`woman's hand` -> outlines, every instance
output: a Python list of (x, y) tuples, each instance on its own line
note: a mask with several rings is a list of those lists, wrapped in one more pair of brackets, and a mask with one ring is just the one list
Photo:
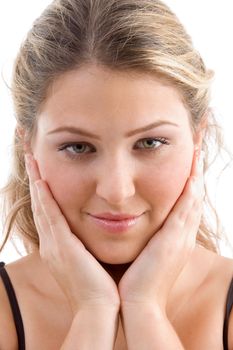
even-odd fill
[(123, 276), (118, 286), (122, 307), (126, 306), (158, 306), (161, 310), (166, 311), (166, 307), (169, 291), (186, 264), (196, 244), (196, 237), (198, 230), (202, 213), (202, 206), (204, 193), (203, 176), (203, 166), (201, 160), (198, 164), (197, 156), (194, 156), (191, 173), (189, 178), (181, 195), (170, 212), (161, 229), (157, 231), (137, 258)]
[(32, 207), (34, 217), (34, 221), (38, 232), (40, 242), (39, 246), (39, 250), (42, 261), (46, 263), (50, 271), (60, 286), (70, 303), (74, 316), (80, 308), (87, 308), (91, 309), (104, 307), (115, 308), (119, 309), (120, 303), (117, 287), (114, 281), (93, 256), (92, 254), (88, 252), (82, 242), (71, 232), (67, 222), (53, 196), (46, 182), (41, 179), (38, 167), (36, 161), (31, 154), (26, 155), (27, 171), (29, 176)]

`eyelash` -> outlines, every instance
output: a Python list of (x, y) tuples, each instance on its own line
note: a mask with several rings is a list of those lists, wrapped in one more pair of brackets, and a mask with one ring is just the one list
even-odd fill
[[(90, 144), (83, 142), (77, 142), (73, 143), (68, 143), (61, 145), (58, 149), (58, 151), (65, 151), (67, 157), (73, 159), (75, 159), (90, 155), (90, 153), (95, 153), (94, 152), (93, 150), (89, 153), (85, 152), (73, 154), (67, 150), (68, 148), (78, 146), (76, 145), (83, 146), (93, 148)], [(163, 145), (169, 145), (169, 143), (167, 139), (162, 137), (160, 138), (146, 138), (142, 139), (137, 142), (154, 141), (159, 142)], [(154, 148), (141, 148), (141, 149), (142, 151), (151, 152), (157, 152), (158, 148), (162, 147), (160, 146), (158, 146)], [(140, 148), (136, 148), (136, 149), (140, 149)]]

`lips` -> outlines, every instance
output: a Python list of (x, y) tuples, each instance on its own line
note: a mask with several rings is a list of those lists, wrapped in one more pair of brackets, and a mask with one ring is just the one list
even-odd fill
[(136, 218), (140, 216), (142, 214), (137, 215), (125, 214), (116, 214), (106, 213), (103, 213), (99, 214), (88, 214), (96, 218), (107, 220), (117, 221), (126, 220), (131, 220)]
[(115, 233), (121, 233), (128, 232), (128, 230), (137, 224), (141, 219), (142, 214), (140, 215), (134, 216), (127, 214), (120, 214), (102, 213), (100, 214), (94, 214), (96, 215), (89, 214), (89, 218), (90, 218), (92, 223), (100, 227), (106, 231), (106, 232)]

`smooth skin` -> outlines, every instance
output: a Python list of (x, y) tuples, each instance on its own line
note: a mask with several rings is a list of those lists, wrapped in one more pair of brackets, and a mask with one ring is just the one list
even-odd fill
[[(123, 303), (151, 303), (158, 302), (164, 307), (166, 298), (172, 285), (187, 261), (195, 246), (197, 230), (199, 226), (202, 211), (203, 191), (203, 179), (202, 164), (198, 164), (197, 158), (195, 154), (193, 169), (182, 194), (160, 230), (156, 233), (122, 278), (119, 284), (119, 296), (115, 283), (93, 256), (87, 251), (81, 241), (71, 232), (66, 220), (53, 197), (46, 182), (41, 179), (38, 167), (31, 154), (26, 154), (27, 169), (30, 181), (30, 188), (34, 217), (40, 240), (40, 254), (42, 258), (48, 265), (51, 271), (69, 299), (75, 314), (81, 306), (108, 305), (116, 308)], [(79, 266), (78, 272), (73, 270), (73, 266)], [(168, 276), (170, 280), (164, 282), (164, 276)], [(151, 263), (156, 255), (155, 263)], [(78, 274), (75, 279), (74, 272)], [(154, 276), (155, 281), (150, 277)]]
[[(85, 248), (79, 239), (71, 232), (67, 223), (52, 195), (46, 183), (42, 180), (35, 160), (29, 153), (26, 157), (27, 170), (30, 180), (30, 188), (34, 218), (40, 239), (40, 254), (67, 297), (74, 313), (74, 319), (83, 309), (95, 313), (95, 308), (99, 310), (107, 308), (115, 310), (122, 306), (123, 318), (130, 324), (125, 324), (128, 349), (147, 349), (166, 345), (166, 349), (172, 349), (177, 342), (176, 349), (184, 349), (175, 333), (166, 324), (163, 330), (156, 334), (154, 330), (150, 334), (147, 327), (147, 338), (143, 338), (142, 328), (140, 324), (132, 329), (132, 318), (128, 316), (134, 310), (160, 309), (161, 313), (166, 315), (166, 302), (170, 289), (190, 256), (195, 246), (197, 229), (199, 225), (202, 211), (203, 192), (203, 179), (202, 160), (198, 161), (195, 153), (192, 171), (184, 190), (162, 227), (153, 237), (141, 253), (123, 276), (119, 284), (119, 295), (117, 291), (117, 287), (112, 279), (95, 259)], [(109, 350), (115, 341), (115, 330), (110, 339)], [(141, 336), (141, 342), (135, 342), (135, 337), (140, 330)], [(77, 344), (74, 333), (74, 339), (69, 340), (68, 348), (73, 342)], [(78, 269), (73, 268), (78, 265)]]
[[(30, 191), (31, 195), (34, 220), (38, 231), (40, 242), (40, 255), (49, 267), (52, 273), (67, 296), (73, 310), (74, 315), (83, 307), (90, 308), (97, 306), (107, 306), (114, 308), (118, 308), (120, 302), (116, 286), (113, 280), (91, 254), (86, 249), (82, 242), (71, 232), (66, 220), (53, 197), (46, 182), (41, 179), (38, 167), (32, 155), (27, 154), (26, 159), (27, 169), (30, 181)], [(78, 265), (78, 269), (73, 268)]]
[[(41, 350), (41, 346), (50, 350), (65, 349), (110, 349), (118, 350), (155, 349), (222, 350), (222, 330), (226, 295), (233, 273), (233, 261), (217, 255), (197, 245), (195, 241), (202, 210), (203, 188), (202, 170), (198, 176), (196, 150), (201, 148), (204, 124), (194, 136), (191, 130), (189, 116), (177, 89), (165, 81), (143, 74), (112, 71), (99, 66), (91, 66), (66, 73), (56, 79), (50, 88), (37, 117), (37, 125), (31, 144), (25, 143), (25, 152), (34, 155), (28, 167), (33, 213), (40, 240), (40, 250), (6, 266), (16, 291), (25, 326), (27, 347), (34, 350)], [(95, 225), (89, 214), (97, 214), (103, 212), (141, 214), (137, 224), (122, 234), (113, 234)], [(0, 325), (0, 348), (9, 350), (17, 348), (17, 339), (9, 305), (4, 288), (0, 282)], [(65, 126), (81, 128), (83, 132), (59, 131), (54, 130)], [(229, 327), (229, 342), (231, 350), (233, 336)]]
[[(65, 74), (55, 80), (49, 91), (37, 117), (37, 127), (29, 146), (39, 166), (41, 177), (47, 182), (52, 193), (67, 221), (71, 230), (82, 242), (88, 251), (100, 261), (108, 265), (121, 267), (134, 261), (153, 235), (161, 226), (183, 190), (191, 171), (194, 149), (201, 141), (201, 134), (193, 136), (190, 125), (189, 115), (176, 88), (159, 79), (138, 73), (116, 72), (100, 67), (88, 66)], [(90, 215), (97, 215), (106, 212), (140, 215), (138, 222), (124, 234), (118, 235), (110, 234), (95, 224)], [(56, 130), (67, 126), (79, 128), (79, 132)]]
[[(176, 89), (164, 81), (144, 75), (113, 72), (99, 67), (89, 66), (66, 74), (56, 80), (50, 89), (38, 117), (36, 134), (28, 148), (31, 148), (39, 167), (34, 166), (34, 181), (41, 178), (45, 180), (66, 219), (64, 224), (57, 221), (57, 212), (51, 214), (58, 231), (57, 237), (63, 234), (67, 240), (68, 236), (63, 232), (71, 229), (73, 241), (68, 241), (74, 250), (74, 257), (77, 249), (74, 235), (80, 239), (84, 251), (104, 262), (118, 265), (133, 262), (146, 245), (149, 253), (151, 244), (147, 244), (157, 231), (156, 240), (160, 241), (160, 235), (166, 241), (170, 250), (173, 245), (182, 244), (180, 233), (181, 228), (186, 241), (189, 236), (186, 231), (192, 225), (181, 227), (172, 233), (166, 235), (159, 229), (164, 223), (169, 213), (182, 192), (189, 177), (197, 176), (196, 162), (192, 169), (194, 150), (201, 146), (201, 129), (195, 137), (195, 146), (192, 135), (187, 111), (182, 102)], [(121, 236), (107, 235), (91, 222), (88, 213), (95, 214), (104, 211), (130, 213), (142, 213), (139, 222), (127, 234)], [(75, 136), (76, 140), (83, 137), (79, 143), (81, 148), (76, 149), (77, 142), (65, 148), (59, 146), (60, 152), (54, 151), (54, 144), (61, 143), (65, 138), (62, 134), (54, 133), (55, 126), (64, 126), (64, 119), (66, 125), (72, 125), (84, 129), (91, 126), (91, 132), (101, 136), (100, 141), (92, 138), (93, 145), (89, 142), (91, 138), (81, 134)], [(34, 219), (37, 224), (37, 229), (45, 234), (45, 243), (48, 239), (48, 230), (45, 219), (38, 223), (37, 216), (41, 217), (42, 210), (37, 201), (35, 205), (36, 213)], [(141, 138), (128, 131), (133, 128), (160, 121), (171, 123), (155, 127), (148, 131), (141, 132)], [(52, 270), (57, 264), (56, 258), (47, 258), (52, 252), (51, 247), (61, 246), (52, 243), (45, 245), (40, 235), (40, 245), (41, 256), (47, 260), (56, 262)], [(96, 296), (98, 301), (110, 304), (120, 304), (113, 290), (109, 297), (107, 292)], [(121, 280), (119, 287), (123, 295), (130, 287), (129, 282), (132, 278), (131, 265), (128, 279)], [(158, 270), (165, 271), (167, 250), (163, 247), (163, 260), (161, 264), (157, 263)], [(158, 135), (154, 144), (147, 146), (146, 142), (149, 138), (148, 133)], [(57, 249), (63, 260), (68, 251)], [(148, 264), (147, 258), (142, 259), (142, 272)], [(70, 267), (83, 265), (78, 259), (72, 263)], [(142, 275), (139, 270), (134, 273), (141, 281)], [(85, 292), (80, 291), (85, 299), (89, 297), (86, 288)], [(190, 212), (192, 202), (185, 205)], [(107, 176), (107, 168), (111, 169), (111, 176)], [(66, 282), (66, 273), (60, 279)], [(167, 144), (160, 142), (166, 137)], [(90, 275), (90, 284), (95, 277)], [(183, 255), (186, 262), (185, 246)], [(142, 294), (149, 292), (146, 287)], [(197, 219), (196, 231), (200, 223)], [(82, 300), (79, 295), (77, 305)], [(196, 212), (191, 212), (195, 219)], [(80, 286), (78, 279), (75, 284)], [(49, 209), (45, 208), (45, 215)], [(133, 137), (132, 142), (128, 135)], [(77, 257), (82, 260), (82, 255)], [(96, 285), (94, 290), (99, 290)], [(135, 285), (130, 289), (135, 290)], [(150, 271), (156, 275), (156, 271)], [(84, 305), (88, 300), (84, 299)], [(109, 293), (110, 285), (107, 289)]]

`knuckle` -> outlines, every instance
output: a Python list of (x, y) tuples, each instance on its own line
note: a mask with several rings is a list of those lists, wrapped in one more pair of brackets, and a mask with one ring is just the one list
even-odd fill
[(48, 215), (48, 223), (50, 227), (53, 226), (55, 226), (57, 224), (58, 220), (57, 216), (50, 215), (49, 217)]
[(51, 214), (47, 217), (49, 226), (52, 227), (56, 226), (59, 222), (61, 215), (55, 214), (53, 215)]

